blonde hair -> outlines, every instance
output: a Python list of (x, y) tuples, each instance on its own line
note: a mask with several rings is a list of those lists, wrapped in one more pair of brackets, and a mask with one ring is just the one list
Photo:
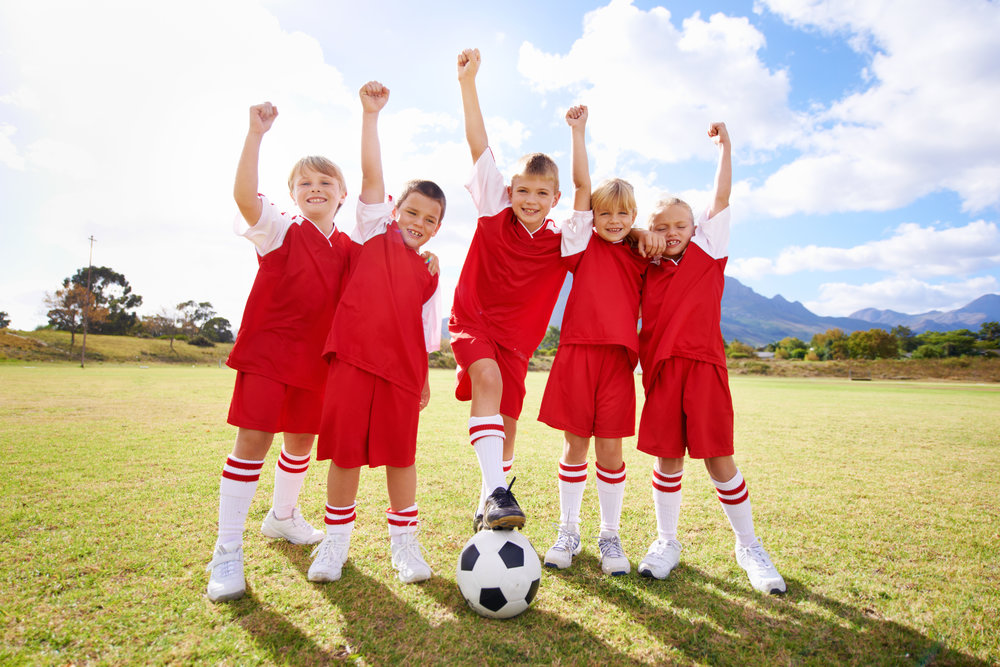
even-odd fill
[(558, 168), (555, 162), (548, 156), (543, 153), (531, 153), (522, 157), (518, 162), (516, 166), (516, 171), (511, 178), (530, 176), (548, 178), (554, 181), (555, 186), (554, 191), (559, 191), (559, 177)]
[(613, 178), (604, 181), (594, 190), (591, 196), (591, 206), (592, 210), (615, 211), (624, 209), (634, 219), (637, 213), (637, 206), (633, 186), (625, 180), (618, 178)]
[(293, 166), (288, 179), (288, 185), (290, 191), (294, 189), (294, 182), (296, 178), (304, 169), (308, 169), (330, 176), (338, 181), (342, 190), (346, 191), (346, 184), (345, 179), (341, 170), (333, 161), (321, 156), (307, 156), (302, 158)]
[(678, 205), (687, 210), (687, 211), (693, 223), (694, 219), (693, 212), (689, 204), (683, 200), (675, 196), (665, 195), (657, 201), (649, 217), (650, 223), (654, 217), (667, 208), (674, 205)]

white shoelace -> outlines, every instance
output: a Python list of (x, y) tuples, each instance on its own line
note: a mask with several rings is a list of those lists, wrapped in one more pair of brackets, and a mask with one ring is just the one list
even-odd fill
[(599, 548), (603, 558), (624, 558), (625, 556), (620, 540), (618, 536), (612, 536), (614, 537), (599, 538)]
[(561, 527), (558, 532), (557, 540), (553, 547), (556, 550), (569, 552), (571, 553), (575, 551), (579, 541), (579, 537), (574, 533)]

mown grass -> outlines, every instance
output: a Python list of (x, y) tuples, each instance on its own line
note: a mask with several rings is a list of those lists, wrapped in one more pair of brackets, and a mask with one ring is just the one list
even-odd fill
[[(1000, 476), (1000, 388), (993, 385), (871, 382), (733, 377), (738, 460), (749, 484), (759, 534), (789, 584), (784, 598), (763, 597), (752, 590), (732, 557), (732, 535), (701, 464), (688, 462), (681, 521), (682, 563), (666, 582), (601, 576), (596, 551), (597, 498), (592, 476), (584, 499), (585, 550), (568, 572), (545, 571), (535, 606), (509, 622), (483, 620), (465, 606), (453, 581), (456, 558), (468, 535), (479, 471), (467, 443), (467, 407), (451, 398), (451, 372), (432, 371), (434, 399), (422, 418), (418, 462), (423, 544), (436, 576), (421, 585), (401, 585), (390, 567), (383, 512), (387, 504), (382, 469), (364, 471), (359, 498), (359, 519), (343, 580), (332, 585), (306, 581), (310, 548), (268, 541), (256, 530), (268, 506), (277, 447), (272, 449), (248, 523), (246, 544), (248, 596), (234, 603), (215, 605), (205, 599), (206, 566), (214, 540), (219, 472), (235, 433), (224, 421), (234, 373), (218, 367), (23, 365), (0, 364), (0, 568), (3, 623), (0, 664), (321, 664), (340, 659), (359, 663), (618, 664), (993, 664), (1000, 661), (1000, 592), (997, 481)], [(546, 375), (532, 372), (515, 467), (518, 497), (530, 516), (525, 532), (541, 553), (549, 547), (558, 513), (555, 471), (561, 436), (533, 420)], [(625, 446), (629, 477), (623, 521), (623, 542), (635, 565), (655, 533), (647, 457), (635, 451), (633, 438)], [(326, 463), (313, 463), (303, 491), (302, 507), (307, 518), (321, 524)]]

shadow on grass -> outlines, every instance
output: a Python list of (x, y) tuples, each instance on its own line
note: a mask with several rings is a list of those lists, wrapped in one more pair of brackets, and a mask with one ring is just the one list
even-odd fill
[[(244, 617), (234, 613), (234, 619), (253, 636), (258, 646), (272, 654), (276, 662), (301, 665), (322, 663), (334, 659), (362, 660), (374, 664), (406, 663), (511, 664), (561, 662), (627, 665), (640, 663), (614, 648), (579, 624), (535, 608), (525, 614), (505, 621), (482, 618), (467, 606), (453, 580), (437, 575), (422, 583), (410, 585), (400, 584), (390, 572), (386, 582), (363, 573), (348, 560), (340, 581), (313, 585), (324, 594), (339, 614), (331, 612), (331, 620), (344, 641), (335, 654), (325, 651), (284, 618), (260, 608), (260, 604), (248, 593), (254, 603)], [(278, 547), (305, 579), (311, 561), (305, 551), (283, 549)], [(392, 586), (414, 586), (426, 599), (419, 609), (392, 590)]]
[(637, 577), (634, 572), (627, 577), (602, 577), (597, 559), (586, 554), (571, 572), (552, 573), (572, 585), (617, 606), (647, 628), (650, 634), (694, 662), (718, 665), (772, 664), (965, 665), (986, 667), (989, 663), (953, 649), (909, 627), (880, 617), (875, 609), (859, 609), (811, 591), (802, 582), (787, 579), (788, 593), (783, 596), (762, 595), (749, 586), (714, 577), (699, 569), (681, 563), (665, 581)]

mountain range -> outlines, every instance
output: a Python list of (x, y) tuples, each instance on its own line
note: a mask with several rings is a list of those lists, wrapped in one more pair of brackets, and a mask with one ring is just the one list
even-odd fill
[[(839, 328), (846, 333), (877, 328), (888, 330), (900, 325), (908, 327), (915, 333), (927, 331), (945, 331), (967, 328), (975, 331), (985, 321), (1000, 321), (1000, 294), (990, 294), (979, 297), (962, 308), (947, 312), (935, 311), (914, 315), (872, 308), (859, 310), (846, 317), (824, 317), (811, 312), (799, 302), (791, 302), (779, 295), (770, 298), (764, 297), (734, 278), (726, 276), (722, 305), (722, 334), (727, 342), (736, 339), (754, 346), (760, 346), (792, 336), (808, 342), (814, 334), (824, 332), (831, 328)], [(564, 285), (549, 324), (560, 327), (572, 279), (571, 274)]]

